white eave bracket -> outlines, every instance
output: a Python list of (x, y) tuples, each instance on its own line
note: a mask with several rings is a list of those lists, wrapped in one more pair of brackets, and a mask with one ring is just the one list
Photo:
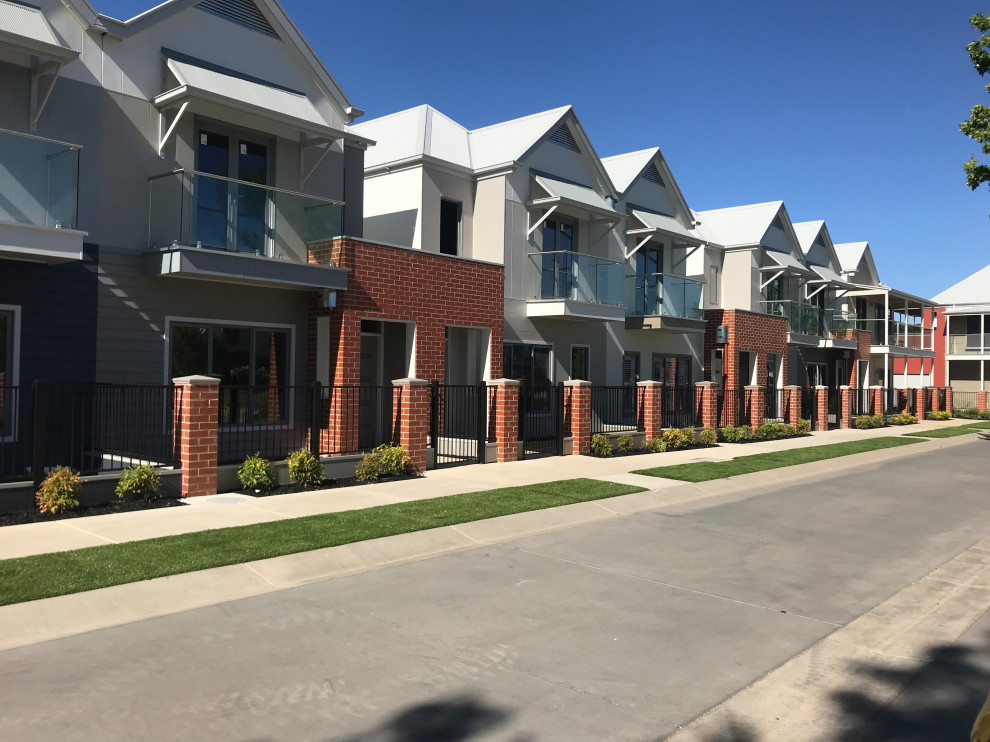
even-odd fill
[(158, 153), (159, 157), (164, 159), (163, 151), (166, 144), (174, 132), (189, 104), (188, 100), (182, 103), (176, 115), (167, 129), (162, 133), (165, 121), (165, 111), (159, 111), (159, 127), (160, 137), (158, 147)]
[[(300, 189), (303, 189), (309, 179), (316, 171), (323, 162), (332, 149), (334, 144), (338, 140), (325, 137), (315, 137), (301, 141), (300, 150)], [(305, 166), (305, 160), (306, 152), (318, 147), (323, 147), (315, 163), (307, 170)]]
[(771, 278), (761, 284), (760, 289), (761, 291), (765, 289), (768, 285), (778, 278), (786, 272), (785, 270), (780, 270), (773, 274)]
[[(556, 204), (550, 207), (540, 218), (527, 229), (527, 238), (529, 238), (535, 230), (539, 228), (542, 223), (553, 214), (558, 207)], [(530, 219), (531, 210), (527, 208), (527, 221)]]
[[(35, 132), (40, 117), (50, 98), (64, 63), (60, 61), (51, 60), (32, 67), (31, 72), (30, 97), (30, 130)], [(46, 84), (43, 78), (52, 78)]]

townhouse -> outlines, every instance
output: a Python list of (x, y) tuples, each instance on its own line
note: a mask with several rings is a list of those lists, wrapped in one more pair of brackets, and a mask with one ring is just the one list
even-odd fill
[(956, 406), (962, 408), (977, 408), (977, 393), (987, 391), (990, 380), (990, 266), (987, 266), (933, 297), (933, 302), (937, 303), (935, 341), (936, 360), (934, 365), (933, 382), (936, 386), (948, 386), (952, 388)]

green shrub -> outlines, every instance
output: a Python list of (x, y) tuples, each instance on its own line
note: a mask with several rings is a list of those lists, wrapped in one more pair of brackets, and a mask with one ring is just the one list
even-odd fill
[(408, 473), (411, 467), (411, 459), (405, 452), (403, 446), (396, 444), (382, 444), (374, 449), (369, 453), (365, 454), (355, 473), (358, 480), (363, 481), (373, 481), (384, 477), (401, 475)]
[(980, 414), (976, 408), (967, 408), (963, 409), (954, 409), (951, 413), (956, 417), (966, 419), (978, 419)]
[(599, 434), (594, 434), (591, 439), (591, 453), (600, 457), (611, 457), (613, 452), (611, 442), (606, 436)]
[(778, 423), (777, 428), (780, 434), (779, 436), (784, 438), (789, 437), (794, 437), (796, 434), (796, 430), (794, 425), (783, 423)]
[(978, 412), (978, 417), (981, 419), (986, 420), (990, 420), (990, 410), (987, 410), (982, 412)]
[(617, 447), (619, 451), (625, 453), (632, 452), (634, 448), (633, 436), (626, 434), (621, 436), (617, 440)]
[(717, 444), (718, 437), (715, 429), (709, 426), (702, 429), (700, 433), (700, 440), (703, 445), (708, 446), (713, 446)]
[(916, 423), (918, 422), (918, 418), (910, 413), (905, 413), (890, 417), (890, 423), (893, 425), (904, 425)]
[(159, 471), (150, 465), (132, 465), (123, 471), (115, 490), (117, 497), (130, 500), (144, 500), (149, 501), (158, 499), (161, 495), (161, 477)]
[(66, 467), (58, 466), (55, 471), (49, 473), (40, 486), (36, 494), (36, 502), (41, 513), (59, 514), (80, 507), (81, 487), (79, 476)]
[(928, 414), (928, 419), (939, 421), (943, 421), (950, 420), (952, 416), (950, 412), (946, 411), (935, 411)]
[(655, 453), (661, 453), (666, 451), (666, 444), (662, 438), (658, 437), (654, 437), (644, 442), (643, 449)]
[(247, 458), (238, 470), (237, 476), (243, 488), (247, 490), (266, 491), (275, 488), (275, 474), (273, 464), (266, 459), (261, 457), (260, 452)]
[(735, 431), (735, 437), (737, 442), (749, 441), (754, 438), (753, 432), (750, 426), (738, 426)]
[(723, 441), (731, 443), (736, 441), (736, 428), (733, 426), (724, 426), (719, 431), (719, 436)]
[(321, 486), (325, 478), (325, 473), (323, 467), (318, 458), (307, 449), (302, 448), (289, 454), (286, 460), (289, 473), (290, 481), (303, 486)]
[(884, 419), (882, 415), (860, 415), (855, 418), (854, 424), (857, 429), (865, 430), (877, 428), (884, 426)]
[(800, 419), (797, 421), (796, 432), (797, 435), (807, 435), (811, 433), (811, 421), (806, 419)]
[(877, 414), (872, 416), (873, 423), (875, 428), (880, 428), (885, 426), (885, 417), (881, 414)]
[(675, 450), (682, 447), (684, 440), (680, 430), (675, 428), (668, 428), (661, 433), (661, 437), (665, 444), (667, 450)]
[(767, 440), (772, 440), (778, 438), (779, 436), (775, 423), (769, 422), (764, 422), (754, 430), (752, 436), (754, 439), (762, 441)]
[(692, 426), (688, 426), (681, 429), (680, 433), (681, 433), (682, 442), (684, 446), (691, 446), (696, 443), (695, 428)]

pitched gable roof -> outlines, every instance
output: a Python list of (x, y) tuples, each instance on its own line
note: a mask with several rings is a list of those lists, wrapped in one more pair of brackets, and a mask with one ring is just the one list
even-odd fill
[(727, 247), (759, 245), (764, 236), (783, 209), (783, 201), (774, 201), (763, 203), (698, 212), (698, 217), (705, 226), (719, 237), (718, 243)]
[[(673, 201), (680, 207), (689, 227), (694, 224), (694, 213), (688, 205), (659, 147), (652, 147), (644, 150), (603, 158), (602, 163), (620, 195), (625, 194), (640, 177), (655, 182), (650, 176), (651, 170), (655, 169), (663, 182), (663, 187), (667, 189), (673, 197)], [(641, 204), (641, 206), (649, 208), (651, 204)]]
[(871, 250), (868, 242), (856, 242), (835, 244), (834, 247), (842, 272), (851, 275), (856, 273), (865, 265), (874, 285), (881, 285), (880, 278), (873, 259)]
[(836, 272), (842, 269), (838, 256), (824, 220), (807, 221), (792, 224), (803, 254), (810, 261), (812, 251), (816, 244), (821, 245), (827, 255), (827, 262), (824, 267), (832, 267)]
[(957, 283), (933, 297), (934, 302), (943, 305), (990, 304), (990, 265), (989, 265)]

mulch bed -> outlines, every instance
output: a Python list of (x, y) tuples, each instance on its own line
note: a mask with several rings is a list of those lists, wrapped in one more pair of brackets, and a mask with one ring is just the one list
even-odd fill
[[(587, 455), (598, 458), (616, 458), (630, 456), (659, 453), (647, 449), (637, 448), (632, 451), (625, 452), (617, 450), (613, 450), (611, 457), (604, 456), (600, 456), (591, 452)], [(667, 449), (667, 452), (712, 448), (717, 447), (718, 444), (711, 446), (707, 446), (700, 444), (686, 446), (681, 446), (675, 449)]]
[(171, 507), (181, 506), (186, 504), (177, 498), (165, 498), (153, 501), (133, 500), (119, 500), (91, 506), (84, 506), (75, 510), (56, 515), (50, 514), (43, 514), (34, 509), (0, 513), (0, 527), (30, 523), (55, 521), (67, 519)]
[(264, 491), (256, 490), (238, 490), (229, 494), (240, 494), (253, 497), (263, 497), (296, 493), (320, 491), (348, 487), (361, 486), (396, 481), (405, 481), (419, 478), (423, 475), (415, 474), (406, 474), (380, 478), (376, 480), (364, 481), (359, 480), (355, 477), (349, 477), (324, 480), (323, 484), (316, 486), (307, 486), (290, 483), (285, 485), (280, 485), (273, 489)]

